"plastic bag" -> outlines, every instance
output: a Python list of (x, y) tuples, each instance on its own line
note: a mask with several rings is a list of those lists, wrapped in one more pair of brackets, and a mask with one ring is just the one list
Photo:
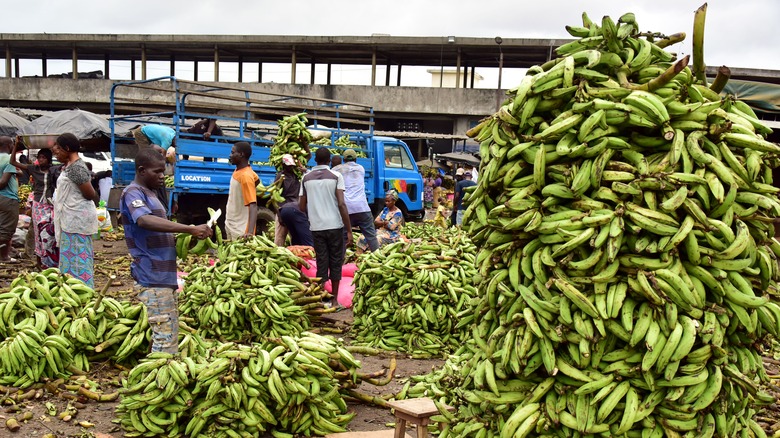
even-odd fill
[(105, 206), (105, 202), (101, 200), (97, 210), (98, 228), (100, 232), (112, 232), (113, 228), (111, 222), (108, 212)]
[[(352, 301), (354, 296), (355, 286), (353, 282), (355, 278), (351, 277), (342, 277), (339, 284), (338, 295), (338, 303), (344, 307), (350, 308), (352, 305)], [(329, 279), (328, 281), (324, 283), (324, 289), (331, 294), (333, 294), (331, 282)]]

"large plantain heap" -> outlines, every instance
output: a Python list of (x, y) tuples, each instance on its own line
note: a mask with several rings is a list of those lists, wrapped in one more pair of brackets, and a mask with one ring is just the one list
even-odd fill
[(417, 358), (439, 357), (457, 348), (470, 336), (469, 326), (473, 317), (473, 302), (478, 295), (471, 281), (476, 273), (474, 263), (476, 249), (467, 236), (459, 230), (445, 231), (438, 227), (439, 235), (421, 236), (411, 242), (397, 242), (360, 256), (358, 270), (354, 278), (355, 292), (353, 302), (354, 320), (352, 329), (353, 345), (364, 345), (389, 350), (406, 352)]
[(478, 248), (479, 292), (484, 297), (478, 306), (473, 344), (462, 347), (445, 367), (449, 372), (432, 374), (426, 378), (438, 400), (457, 406), (455, 414), (443, 412), (444, 436), (645, 436), (766, 436), (753, 419), (759, 406), (775, 400), (758, 387), (767, 380), (761, 352), (769, 336), (778, 336), (780, 319), (777, 282), (780, 245), (774, 238), (773, 218), (780, 214), (770, 163), (776, 163), (780, 147), (763, 139), (769, 132), (745, 103), (718, 95), (721, 79), (707, 86), (700, 48), (703, 13), (699, 10), (694, 28), (694, 69), (663, 48), (684, 38), (683, 33), (664, 38), (640, 33), (632, 14), (623, 15), (617, 23), (605, 16), (599, 26), (583, 15), (583, 26), (566, 28), (581, 39), (558, 48), (559, 58), (531, 69), (500, 109), (470, 132), (480, 143), (481, 162), (479, 183), (470, 195), (463, 225)]
[(203, 337), (225, 341), (255, 341), (270, 336), (297, 335), (310, 327), (310, 319), (302, 305), (319, 303), (321, 298), (315, 285), (301, 283), (301, 274), (298, 266), (304, 261), (284, 248), (276, 246), (272, 241), (264, 236), (253, 236), (247, 239), (221, 242), (217, 249), (219, 258), (213, 266), (198, 266), (187, 274), (178, 311), (184, 316), (192, 318), (194, 325)]

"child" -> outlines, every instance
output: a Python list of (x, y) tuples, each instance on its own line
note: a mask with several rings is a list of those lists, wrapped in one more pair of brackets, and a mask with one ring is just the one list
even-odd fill
[(445, 205), (446, 200), (442, 197), (438, 197), (438, 206), (434, 220), (434, 224), (443, 228), (447, 228), (447, 217)]

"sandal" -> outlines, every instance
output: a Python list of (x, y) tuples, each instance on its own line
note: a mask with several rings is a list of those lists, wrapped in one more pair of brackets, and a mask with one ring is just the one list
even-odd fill
[(0, 263), (19, 263), (19, 260), (15, 258), (12, 257), (8, 257), (10, 258), (4, 260), (0, 260)]

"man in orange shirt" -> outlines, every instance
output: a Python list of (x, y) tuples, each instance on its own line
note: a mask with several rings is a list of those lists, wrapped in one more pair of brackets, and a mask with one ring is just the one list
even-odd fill
[(248, 142), (237, 142), (232, 147), (229, 161), (236, 166), (230, 182), (229, 193), (226, 208), (226, 215), (225, 226), (228, 239), (232, 240), (242, 237), (255, 235), (257, 216), (257, 209), (256, 188), (259, 178), (248, 163), (252, 153), (252, 148)]

